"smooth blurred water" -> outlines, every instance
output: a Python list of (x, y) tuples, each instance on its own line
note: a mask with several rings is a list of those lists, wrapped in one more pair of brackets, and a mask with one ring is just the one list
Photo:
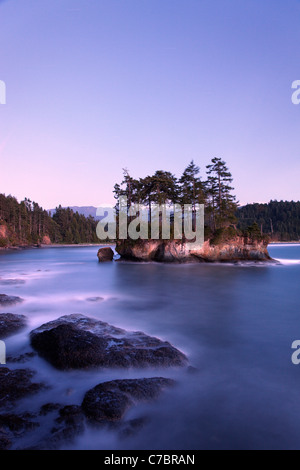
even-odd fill
[[(17, 410), (37, 411), (40, 405), (48, 401), (79, 405), (86, 390), (100, 382), (111, 379), (158, 376), (174, 377), (179, 384), (153, 404), (138, 406), (128, 414), (128, 418), (146, 415), (151, 417), (149, 423), (134, 436), (122, 440), (111, 431), (90, 429), (74, 443), (74, 448), (95, 449), (196, 449), (300, 448), (300, 367), (291, 364), (292, 342), (300, 338), (300, 245), (272, 245), (269, 250), (272, 257), (281, 260), (282, 265), (219, 265), (193, 264), (183, 265), (115, 263), (98, 264), (96, 247), (55, 248), (35, 249), (0, 255), (0, 293), (24, 297), (25, 303), (1, 311), (26, 314), (30, 323), (25, 331), (7, 340), (7, 354), (12, 356), (30, 351), (28, 335), (31, 329), (47, 321), (69, 313), (82, 313), (130, 330), (140, 330), (169, 341), (188, 355), (190, 364), (199, 370), (193, 374), (180, 370), (147, 370), (58, 372), (37, 356), (25, 365), (37, 371), (37, 377), (52, 385), (52, 389), (21, 403)], [(87, 300), (96, 297), (102, 297), (97, 301)], [(21, 367), (17, 364), (7, 364), (11, 367)]]

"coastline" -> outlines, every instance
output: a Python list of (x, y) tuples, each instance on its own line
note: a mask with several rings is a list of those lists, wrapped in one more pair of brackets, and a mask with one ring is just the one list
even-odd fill
[(110, 246), (114, 246), (115, 244), (115, 242), (106, 242), (102, 243), (99, 243), (95, 244), (91, 243), (91, 244), (86, 243), (78, 244), (48, 244), (50, 245), (44, 244), (42, 244), (38, 247), (43, 248), (52, 248), (77, 247), (93, 247)]
[(30, 249), (51, 248), (63, 248), (70, 247), (68, 248), (77, 247), (95, 247), (95, 248), (103, 246), (113, 246), (116, 244), (112, 242), (111, 243), (87, 244), (89, 243), (77, 244), (51, 244), (29, 245), (12, 246), (4, 247), (0, 247), (0, 253), (4, 253), (10, 251), (20, 251)]

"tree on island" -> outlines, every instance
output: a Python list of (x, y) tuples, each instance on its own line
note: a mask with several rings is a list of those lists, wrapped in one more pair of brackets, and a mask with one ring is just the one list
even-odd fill
[(127, 209), (128, 211), (133, 204), (138, 204), (142, 203), (143, 196), (142, 193), (142, 189), (141, 180), (137, 180), (132, 178), (127, 168), (123, 168), (123, 179), (121, 184), (115, 184), (113, 192), (114, 193), (114, 197), (117, 201), (115, 208), (118, 215), (119, 210), (119, 206), (118, 204), (120, 197), (127, 197)]
[(192, 205), (193, 216), (196, 211), (196, 204), (205, 204), (205, 196), (204, 187), (199, 176), (200, 169), (192, 160), (188, 166), (187, 166), (179, 180), (179, 184), (180, 202), (183, 207), (186, 203)]
[[(193, 214), (196, 212), (196, 204), (205, 204), (206, 221), (210, 231), (214, 232), (236, 224), (236, 219), (235, 215), (238, 205), (236, 198), (232, 193), (233, 189), (230, 184), (233, 180), (225, 162), (219, 158), (214, 158), (207, 167), (207, 180), (202, 182), (199, 174), (200, 169), (193, 160), (188, 165), (179, 179), (178, 179), (169, 171), (158, 170), (153, 174), (137, 180), (131, 177), (127, 169), (123, 170), (124, 174), (123, 180), (121, 184), (116, 184), (114, 188), (114, 196), (117, 200), (122, 196), (126, 196), (129, 210), (133, 203), (138, 203), (148, 207), (149, 215), (149, 220), (151, 223), (151, 209), (153, 204), (160, 205), (165, 204), (171, 206), (179, 203), (182, 207), (186, 204), (191, 205)], [(118, 212), (118, 201), (116, 207)]]
[(207, 165), (207, 171), (206, 192), (208, 200), (207, 203), (207, 211), (211, 218), (212, 225), (214, 230), (225, 227), (231, 224), (236, 224), (237, 220), (235, 215), (238, 205), (236, 198), (232, 193), (234, 189), (231, 185), (233, 178), (225, 162), (220, 158), (213, 158), (210, 165)]
[(171, 173), (167, 171), (158, 170), (152, 177), (150, 177), (151, 181), (152, 191), (152, 201), (156, 204), (160, 205), (165, 204), (171, 204), (176, 201), (179, 195), (177, 180), (175, 176)]
[(117, 203), (115, 207), (118, 213), (119, 209), (118, 204), (119, 199), (123, 196), (127, 197), (127, 209), (128, 211), (133, 204), (139, 204), (147, 206), (149, 210), (149, 217), (151, 217), (151, 210), (152, 204), (156, 204), (160, 205), (165, 204), (171, 204), (179, 198), (179, 189), (176, 177), (171, 173), (167, 171), (157, 170), (154, 175), (145, 177), (138, 180), (131, 177), (129, 173), (128, 169), (123, 169), (123, 181), (119, 184), (115, 184), (114, 189), (114, 196), (117, 201)]

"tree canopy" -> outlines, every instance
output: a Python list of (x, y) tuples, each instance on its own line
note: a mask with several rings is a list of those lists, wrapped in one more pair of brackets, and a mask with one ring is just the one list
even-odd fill
[(275, 241), (296, 241), (300, 240), (300, 202), (277, 201), (275, 200), (270, 202), (267, 204), (249, 204), (243, 207), (239, 208), (237, 212), (238, 226), (239, 229), (243, 230), (247, 229), (248, 225), (256, 224), (261, 234), (267, 234)]
[(153, 203), (158, 205), (165, 204), (172, 205), (177, 204), (183, 206), (187, 204), (191, 205), (194, 213), (197, 204), (204, 204), (206, 211), (206, 224), (214, 231), (219, 228), (223, 228), (236, 223), (235, 213), (237, 208), (236, 198), (232, 192), (233, 188), (229, 185), (232, 181), (232, 176), (227, 167), (225, 162), (218, 158), (214, 158), (207, 167), (207, 174), (203, 181), (200, 175), (200, 167), (192, 160), (184, 170), (179, 179), (174, 176), (170, 171), (158, 170), (152, 175), (135, 179), (131, 177), (128, 169), (124, 169), (124, 177), (122, 182), (114, 186), (114, 195), (117, 200), (122, 196), (127, 196), (128, 208), (134, 203), (138, 203), (148, 207), (150, 213)]

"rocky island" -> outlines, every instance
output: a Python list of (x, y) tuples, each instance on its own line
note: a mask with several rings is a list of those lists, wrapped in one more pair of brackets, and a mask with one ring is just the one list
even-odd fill
[[(236, 262), (243, 261), (260, 262), (271, 261), (268, 250), (269, 237), (255, 221), (248, 225), (246, 220), (241, 228), (238, 219), (238, 204), (231, 185), (233, 178), (225, 162), (220, 158), (213, 158), (206, 168), (206, 180), (202, 180), (199, 174), (200, 169), (192, 160), (178, 180), (170, 171), (157, 171), (154, 175), (136, 180), (125, 169), (123, 183), (115, 185), (115, 197), (118, 201), (116, 207), (116, 217), (117, 227), (124, 226), (124, 216), (128, 226), (128, 233), (132, 233), (129, 226), (140, 227), (132, 237), (117, 236), (116, 249), (122, 260), (136, 261), (175, 262), (179, 263), (192, 262)], [(162, 231), (168, 223), (168, 236), (162, 236)], [(193, 229), (188, 235), (184, 230), (189, 223)], [(104, 257), (105, 253), (99, 250), (98, 256), (100, 262)], [(201, 224), (201, 243), (198, 237)], [(139, 214), (137, 218), (133, 219), (132, 214)], [(155, 224), (155, 240), (152, 235)], [(194, 235), (197, 243), (191, 243)], [(147, 207), (147, 214), (141, 216)], [(164, 216), (169, 210), (169, 216)]]
[(219, 243), (215, 244), (210, 240), (205, 241), (202, 247), (199, 249), (190, 250), (185, 242), (181, 240), (139, 240), (135, 241), (127, 240), (118, 241), (116, 245), (116, 250), (123, 260), (148, 262), (147, 261), (176, 263), (195, 262), (205, 262), (209, 263), (218, 262), (258, 261), (263, 262), (272, 260), (268, 252), (268, 243), (267, 239), (259, 240), (247, 237), (238, 236), (230, 240), (224, 240)]

